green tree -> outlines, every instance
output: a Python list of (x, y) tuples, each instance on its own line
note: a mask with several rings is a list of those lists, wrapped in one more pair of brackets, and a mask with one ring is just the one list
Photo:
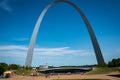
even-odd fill
[(0, 63), (0, 75), (4, 73), (2, 72), (6, 72), (4, 71), (8, 70), (8, 65), (5, 63)]
[(9, 69), (15, 70), (19, 69), (20, 66), (16, 64), (10, 64), (9, 67)]
[(118, 59), (111, 59), (113, 60), (108, 62), (108, 67), (120, 67), (120, 58), (116, 58)]
[(29, 66), (25, 66), (26, 71), (27, 70), (31, 70), (33, 68)]

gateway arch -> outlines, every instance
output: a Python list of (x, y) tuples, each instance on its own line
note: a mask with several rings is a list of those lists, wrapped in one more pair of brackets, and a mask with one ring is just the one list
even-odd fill
[(92, 42), (94, 50), (98, 64), (99, 65), (104, 65), (105, 64), (104, 61), (100, 48), (98, 42), (94, 33), (91, 26), (86, 17), (80, 9), (79, 7), (78, 7), (73, 3), (67, 0), (58, 0), (56, 1), (55, 1), (49, 4), (44, 8), (37, 21), (34, 29), (33, 32), (30, 42), (28, 49), (26, 60), (25, 65), (27, 66), (31, 66), (32, 60), (33, 55), (34, 47), (36, 40), (37, 34), (40, 26), (43, 18), (44, 18), (45, 14), (49, 8), (58, 3), (63, 2), (64, 2), (70, 5), (75, 8), (78, 13), (79, 13), (85, 24), (87, 29)]

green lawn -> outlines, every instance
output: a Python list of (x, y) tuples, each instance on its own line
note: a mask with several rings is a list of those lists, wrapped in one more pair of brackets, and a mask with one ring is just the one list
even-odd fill
[[(25, 69), (23, 70), (16, 70), (16, 73), (19, 75), (23, 75), (24, 73), (24, 76), (30, 76), (30, 74), (34, 71), (31, 69), (27, 69), (29, 70)], [(40, 73), (37, 75), (42, 76), (46, 76), (44, 74)]]
[(115, 68), (103, 67), (96, 67), (95, 69), (85, 74), (95, 75), (93, 74), (101, 74), (113, 72), (119, 71), (119, 69), (114, 67)]
[(15, 72), (19, 75), (23, 75), (24, 73), (25, 76), (29, 76), (32, 71), (31, 69), (29, 70), (24, 70), (26, 69), (22, 70), (18, 70)]
[[(95, 69), (89, 72), (88, 72), (84, 74), (88, 75), (101, 74), (113, 72), (119, 71), (119, 69), (118, 68), (114, 68), (102, 67), (96, 67)], [(24, 75), (29, 76), (27, 75), (31, 75), (29, 74), (34, 70), (30, 69), (29, 70), (23, 69), (25, 70), (18, 70), (15, 72), (19, 75), (22, 75), (24, 72)], [(44, 74), (40, 74), (38, 75), (44, 76)]]

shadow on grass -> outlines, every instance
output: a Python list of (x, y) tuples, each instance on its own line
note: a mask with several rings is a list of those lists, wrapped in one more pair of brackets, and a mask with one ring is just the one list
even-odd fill
[(114, 74), (110, 75), (106, 75), (109, 76), (120, 78), (120, 74)]
[(55, 80), (110, 80), (108, 79), (52, 79)]

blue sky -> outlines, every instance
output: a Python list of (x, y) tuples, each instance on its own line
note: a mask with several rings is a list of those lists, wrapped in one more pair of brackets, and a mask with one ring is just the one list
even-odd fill
[[(75, 9), (69, 5), (65, 3), (59, 3), (59, 4), (52, 6), (47, 12), (44, 18), (40, 27), (36, 42), (32, 65), (33, 66), (43, 65), (43, 64), (47, 63), (50, 65), (60, 66), (63, 65), (78, 65), (95, 64), (97, 63), (96, 59), (90, 38), (85, 25), (81, 18)], [(39, 16), (42, 11), (50, 2), (55, 1), (53, 0), (0, 0), (0, 62), (5, 62), (9, 64), (15, 63), (16, 64), (24, 65), (27, 52), (30, 40), (34, 27)], [(120, 1), (118, 0), (69, 0), (72, 2), (81, 8), (81, 9), (88, 19), (94, 31), (97, 38), (103, 54), (106, 63), (114, 58), (119, 58), (120, 56)]]

